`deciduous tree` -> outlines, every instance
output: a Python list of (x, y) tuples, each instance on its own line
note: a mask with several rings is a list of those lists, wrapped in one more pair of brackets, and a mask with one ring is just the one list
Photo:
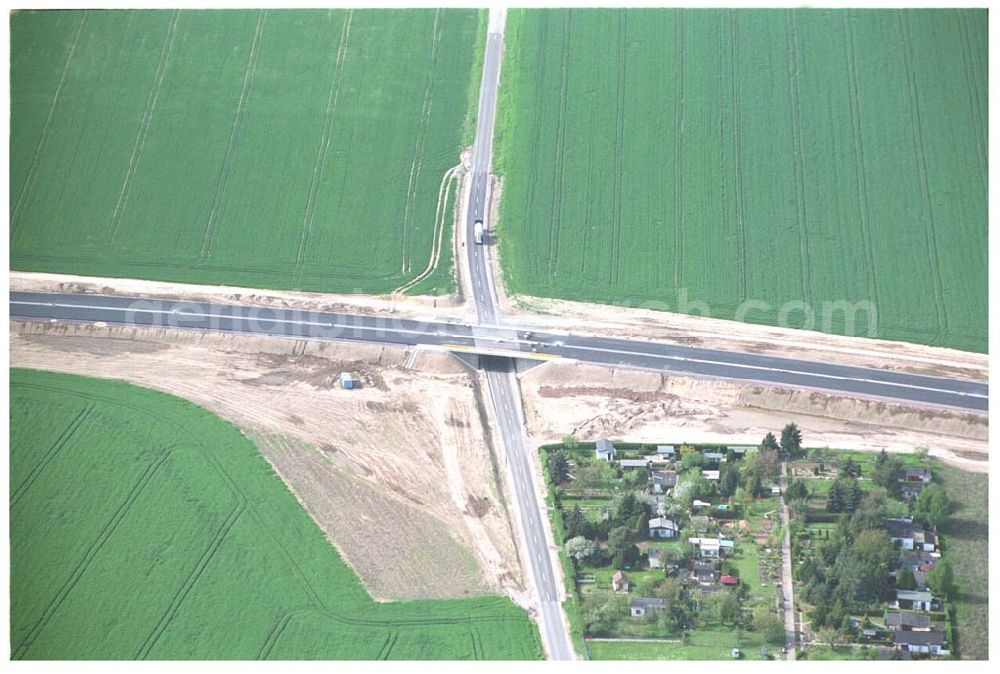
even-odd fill
[(935, 594), (946, 599), (950, 599), (954, 597), (956, 590), (953, 570), (949, 559), (946, 557), (935, 563), (928, 574), (927, 582), (930, 589)]
[(599, 553), (600, 549), (597, 543), (582, 536), (576, 536), (567, 541), (564, 547), (567, 555), (579, 563), (587, 563), (592, 561)]

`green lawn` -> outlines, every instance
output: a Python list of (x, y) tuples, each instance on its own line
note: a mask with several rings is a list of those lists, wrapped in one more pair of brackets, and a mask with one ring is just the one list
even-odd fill
[(773, 606), (776, 595), (776, 587), (773, 581), (766, 580), (761, 582), (758, 575), (759, 563), (759, 557), (757, 546), (751, 541), (742, 540), (737, 544), (735, 553), (726, 558), (732, 566), (736, 569), (741, 580), (749, 589), (748, 596), (744, 603), (745, 608), (760, 605)]
[(689, 632), (686, 643), (658, 642), (624, 642), (588, 641), (589, 649), (593, 660), (732, 660), (732, 648), (741, 648), (743, 659), (754, 660), (764, 659), (759, 652), (763, 642), (759, 635), (752, 632), (724, 629), (699, 629)]
[[(987, 13), (983, 10), (772, 10), (578, 9), (517, 10), (508, 13), (495, 164), (505, 183), (498, 228), (505, 280), (512, 292), (734, 318), (763, 323), (873, 336), (985, 352), (987, 341)], [(842, 304), (870, 303), (876, 311), (856, 311), (854, 327), (846, 317)]]
[(989, 592), (988, 559), (988, 475), (971, 473), (935, 462), (933, 469), (955, 506), (946, 524), (941, 527), (959, 586), (959, 595), (953, 603), (956, 609), (956, 642), (961, 658), (983, 660), (988, 657), (988, 596)]
[[(456, 189), (441, 193), (447, 170), (456, 165), (478, 88), (475, 51), (485, 27), (477, 10), (17, 11), (11, 17), (10, 245), (12, 269), (303, 290), (383, 293), (419, 276), (431, 258), (437, 221), (449, 225)], [(453, 290), (450, 225), (443, 240), (440, 267), (413, 290), (443, 293)]]
[(538, 632), (526, 613), (504, 597), (377, 604), (249, 440), (235, 427), (182, 399), (118, 382), (27, 370), (11, 370), (10, 635), (12, 659), (530, 659), (542, 655)]

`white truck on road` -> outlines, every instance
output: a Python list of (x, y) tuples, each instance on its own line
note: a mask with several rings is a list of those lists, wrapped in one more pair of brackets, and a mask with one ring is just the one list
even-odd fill
[(481, 219), (474, 222), (474, 235), (475, 243), (480, 245), (484, 243), (485, 231), (484, 225)]

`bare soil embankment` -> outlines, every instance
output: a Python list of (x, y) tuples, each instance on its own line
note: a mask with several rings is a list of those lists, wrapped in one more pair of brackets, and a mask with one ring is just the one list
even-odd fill
[(982, 473), (988, 466), (988, 416), (955, 411), (922, 409), (895, 403), (847, 398), (820, 393), (666, 375), (661, 373), (609, 368), (557, 361), (539, 366), (520, 376), (529, 433), (537, 443), (556, 441), (571, 432), (583, 440), (607, 436), (635, 442), (706, 442), (757, 444), (767, 431), (776, 432), (792, 420), (802, 428), (806, 445), (850, 449), (910, 452), (919, 447), (927, 447), (931, 455), (957, 467)]
[[(470, 372), (446, 354), (420, 354), (405, 368), (406, 350), (372, 345), (308, 342), (225, 334), (14, 322), (10, 332), (12, 365), (120, 379), (187, 398), (240, 427), (255, 440), (264, 455), (378, 600), (450, 597), (520, 589), (521, 581), (511, 530), (481, 423)], [(358, 374), (365, 384), (358, 390), (344, 391), (336, 383), (344, 369)]]

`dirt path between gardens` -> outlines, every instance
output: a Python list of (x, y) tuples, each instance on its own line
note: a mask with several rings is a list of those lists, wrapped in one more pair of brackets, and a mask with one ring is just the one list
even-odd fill
[(988, 468), (988, 416), (980, 414), (913, 408), (902, 404), (846, 398), (814, 392), (792, 390), (566, 362), (555, 361), (540, 365), (520, 376), (528, 432), (535, 443), (555, 442), (569, 433), (586, 440), (608, 437), (637, 442), (684, 442), (757, 444), (767, 431), (777, 432), (788, 422), (795, 421), (802, 430), (806, 446), (876, 451), (909, 452), (925, 446), (934, 457), (966, 471), (985, 472)]
[[(10, 365), (119, 379), (177, 395), (201, 405), (244, 430), (378, 600), (455, 597), (505, 591), (517, 598), (523, 588), (502, 489), (481, 423), (480, 410), (470, 371), (446, 354), (421, 352), (412, 355), (400, 348), (353, 344), (323, 343), (188, 331), (11, 322)], [(354, 372), (364, 381), (360, 390), (344, 391), (337, 384), (341, 370)]]

